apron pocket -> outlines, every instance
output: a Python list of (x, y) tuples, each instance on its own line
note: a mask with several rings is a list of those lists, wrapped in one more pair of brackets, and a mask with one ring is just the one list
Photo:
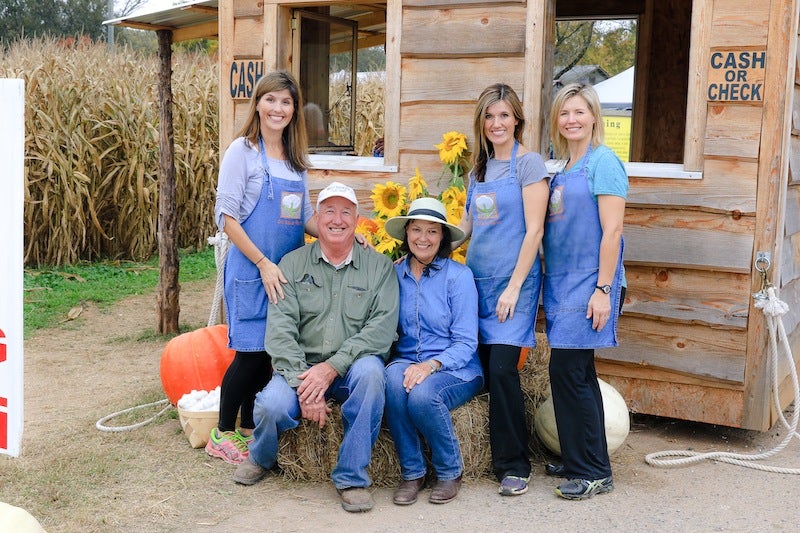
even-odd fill
[(266, 319), (267, 307), (267, 298), (263, 283), (260, 278), (249, 280), (235, 280), (235, 303), (236, 319), (241, 320), (245, 320)]

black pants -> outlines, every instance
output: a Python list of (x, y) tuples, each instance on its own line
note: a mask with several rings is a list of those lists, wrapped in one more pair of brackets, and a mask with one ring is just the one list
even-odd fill
[[(611, 467), (608, 453), (602, 397), (597, 378), (593, 349), (566, 349), (552, 348), (549, 366), (551, 388), (562, 459), (565, 469), (565, 477), (572, 478), (595, 480), (611, 476)], [(624, 287), (620, 300), (620, 311), (625, 297)]]
[(595, 368), (593, 349), (564, 349), (552, 348), (549, 369), (551, 387), (562, 460), (565, 467), (565, 477), (592, 480), (604, 478), (612, 475), (606, 440), (602, 399)]
[(529, 477), (531, 469), (528, 452), (529, 433), (526, 424), (524, 398), (521, 388), (517, 366), (520, 354), (520, 347), (505, 345), (481, 345), (479, 347), (479, 354), (483, 368), (486, 386), (489, 393), (489, 428), (493, 470), (498, 480), (508, 475)]
[(218, 427), (219, 431), (231, 431), (235, 429), (237, 415), (241, 411), (240, 427), (250, 429), (256, 428), (253, 417), (255, 395), (264, 388), (271, 378), (272, 372), (271, 359), (266, 351), (256, 352), (241, 352), (237, 351), (222, 380), (220, 398), (220, 407)]

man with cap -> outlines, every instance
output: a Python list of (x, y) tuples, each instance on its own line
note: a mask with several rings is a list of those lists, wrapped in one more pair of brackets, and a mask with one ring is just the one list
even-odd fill
[(279, 434), (297, 426), (301, 417), (324, 426), (330, 411), (326, 400), (341, 402), (344, 432), (336, 466), (331, 475), (346, 511), (368, 511), (374, 504), (369, 490), (370, 480), (366, 470), (380, 429), (384, 405), (384, 367), (396, 329), (398, 316), (398, 283), (391, 260), (373, 250), (354, 245), (358, 203), (353, 189), (335, 181), (320, 192), (317, 204), (318, 241), (284, 255), (278, 266), (288, 281), (284, 287), (284, 298), (271, 306), (265, 341), (275, 372), (270, 382), (256, 397), (254, 416), (256, 425), (248, 459), (238, 466), (233, 478), (238, 483), (249, 485), (257, 483), (276, 464)]

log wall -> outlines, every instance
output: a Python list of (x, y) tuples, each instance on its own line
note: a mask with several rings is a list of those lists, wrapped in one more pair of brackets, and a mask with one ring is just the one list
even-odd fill
[[(509, 0), (497, 1), (393, 0), (387, 1), (387, 148), (396, 147), (398, 172), (359, 172), (343, 170), (315, 170), (309, 173), (312, 192), (334, 179), (353, 185), (366, 208), (373, 184), (389, 180), (405, 182), (417, 167), (433, 187), (442, 167), (434, 147), (445, 131), (458, 130), (473, 138), (472, 125), (475, 100), (484, 87), (499, 80), (513, 86), (523, 99), (527, 115), (526, 144), (534, 149), (543, 146), (552, 72), (549, 45), (554, 13), (580, 12), (584, 5), (635, 11), (646, 21), (637, 68), (636, 108), (647, 132), (633, 144), (653, 160), (676, 159), (688, 170), (702, 170), (702, 179), (676, 179), (650, 172), (647, 177), (631, 174), (625, 232), (628, 292), (619, 330), (620, 348), (598, 351), (598, 371), (623, 394), (633, 411), (752, 429), (765, 429), (773, 423), (766, 363), (766, 333), (763, 319), (753, 307), (751, 294), (760, 288), (760, 279), (753, 269), (754, 252), (766, 250), (776, 259), (772, 274), (791, 310), (785, 319), (795, 353), (800, 353), (800, 84), (800, 66), (796, 61), (798, 0), (763, 2), (740, 0), (601, 1)], [(292, 64), (288, 5), (302, 2), (238, 0), (220, 5), (220, 33), (236, 33), (231, 45), (221, 47), (222, 63), (262, 56), (267, 70)], [(767, 52), (763, 98), (759, 101), (710, 102), (706, 94), (711, 53), (742, 50)], [(221, 137), (229, 142), (246, 108), (246, 99), (222, 99), (220, 114), (236, 118), (220, 124)], [(686, 103), (667, 100), (669, 82), (687, 86)], [(662, 44), (676, 50), (691, 43), (689, 54), (661, 59)], [(683, 33), (672, 31), (662, 18), (680, 14)], [(789, 402), (788, 369), (781, 367), (781, 398)], [(685, 122), (685, 138), (676, 137), (674, 123)], [(792, 82), (785, 80), (788, 61), (794, 66)], [(691, 19), (691, 36), (685, 33)]]

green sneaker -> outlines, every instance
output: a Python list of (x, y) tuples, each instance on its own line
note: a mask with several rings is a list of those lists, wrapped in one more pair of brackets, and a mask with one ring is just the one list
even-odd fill
[(235, 431), (235, 436), (249, 448), (250, 443), (254, 440), (254, 436), (252, 434), (248, 436), (243, 435), (238, 428)]
[(217, 457), (231, 464), (240, 465), (249, 454), (247, 444), (243, 442), (236, 432), (230, 431), (220, 432), (216, 427), (211, 430), (210, 437), (206, 445), (205, 450), (210, 456)]
[(610, 476), (608, 477), (596, 480), (572, 479), (560, 485), (555, 489), (555, 493), (563, 498), (573, 500), (582, 500), (590, 498), (596, 494), (601, 494), (610, 492), (614, 489), (613, 478)]

